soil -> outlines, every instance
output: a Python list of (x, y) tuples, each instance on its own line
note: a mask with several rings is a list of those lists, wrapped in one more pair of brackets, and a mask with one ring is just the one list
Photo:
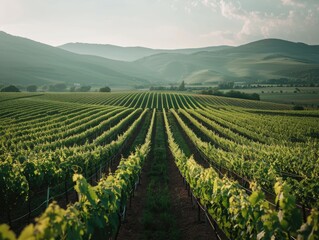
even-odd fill
[[(180, 239), (193, 240), (191, 239), (201, 240), (218, 239), (210, 225), (205, 220), (205, 218), (202, 212), (200, 217), (201, 221), (198, 221), (198, 208), (192, 203), (178, 170), (171, 155), (168, 154), (168, 165), (169, 185), (169, 189), (173, 214), (176, 219), (176, 224), (180, 234)], [(131, 207), (128, 207), (126, 219), (122, 224), (120, 228), (117, 240), (134, 240), (141, 239), (143, 235), (142, 217), (145, 204), (148, 181), (148, 172), (151, 170), (152, 156), (146, 162), (142, 172), (141, 183), (136, 190), (135, 195), (131, 202)], [(169, 153), (168, 145), (167, 147), (167, 152)]]
[(141, 238), (141, 234), (143, 230), (142, 220), (144, 205), (145, 205), (148, 181), (149, 178), (147, 173), (151, 167), (151, 163), (150, 159), (147, 159), (143, 168), (140, 179), (140, 183), (134, 193), (134, 197), (131, 200), (131, 204), (128, 204), (127, 214), (125, 220), (122, 224), (120, 228), (117, 240), (132, 240)]
[(177, 168), (171, 156), (169, 162), (169, 174), (170, 184), (169, 182), (172, 203), (174, 214), (176, 217), (177, 227), (179, 228), (181, 236), (180, 239), (185, 239), (194, 240), (192, 239), (200, 240), (217, 239), (215, 234), (213, 230), (209, 224), (205, 220), (205, 218), (202, 212), (200, 217), (201, 221), (198, 221), (198, 211), (197, 206), (193, 205), (191, 199), (188, 195), (188, 190), (186, 190), (185, 186)]
[[(146, 200), (147, 188), (149, 181), (149, 177), (148, 172), (150, 172), (153, 155), (153, 147), (150, 151), (149, 156), (145, 161), (140, 177), (140, 181), (135, 191), (133, 196), (128, 204), (125, 219), (121, 225), (116, 239), (119, 240), (123, 239), (124, 240), (128, 240), (139, 239), (143, 236), (141, 234), (143, 230), (143, 226), (142, 222), (143, 212)], [(155, 134), (153, 129), (152, 141), (154, 140)], [(155, 125), (154, 128), (155, 129)]]
[[(213, 230), (205, 220), (202, 212), (201, 215), (201, 222), (198, 221), (198, 213), (197, 206), (193, 205), (177, 168), (170, 156), (169, 163), (169, 187), (172, 203), (173, 213), (176, 218), (177, 227), (180, 231), (180, 239), (194, 240), (192, 239), (201, 240), (217, 239)], [(117, 240), (134, 240), (141, 239), (143, 229), (142, 222), (143, 210), (145, 202), (147, 189), (148, 178), (147, 173), (150, 168), (150, 161), (147, 161), (143, 171), (140, 184), (135, 192), (135, 195), (131, 202), (131, 207), (128, 207), (126, 219), (122, 224), (118, 235)]]

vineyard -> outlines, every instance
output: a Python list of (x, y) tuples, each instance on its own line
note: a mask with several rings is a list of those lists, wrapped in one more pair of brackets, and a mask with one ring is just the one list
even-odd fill
[(296, 111), (289, 105), (177, 92), (142, 91), (138, 92), (98, 93), (0, 93), (0, 239), (191, 239), (286, 239), (313, 240), (319, 238), (319, 112), (314, 110)]

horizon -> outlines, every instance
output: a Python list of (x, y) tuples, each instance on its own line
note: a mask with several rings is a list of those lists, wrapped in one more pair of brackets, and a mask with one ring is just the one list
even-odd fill
[(303, 42), (297, 42), (285, 39), (275, 38), (266, 38), (258, 39), (254, 41), (248, 42), (238, 45), (212, 45), (196, 47), (182, 48), (153, 48), (145, 46), (140, 45), (130, 46), (114, 45), (116, 44), (104, 43), (84, 42), (69, 42), (63, 43), (60, 45), (53, 45), (49, 44), (39, 41), (36, 39), (32, 39), (25, 36), (21, 36), (9, 33), (0, 29), (0, 32), (16, 37), (27, 39), (38, 43), (47, 45), (52, 47), (56, 47), (58, 48), (65, 45), (70, 44), (78, 44), (99, 45), (103, 46), (107, 45), (116, 47), (127, 48), (146, 48), (156, 50), (174, 50), (191, 49), (215, 47), (220, 47), (224, 46), (233, 47), (237, 47), (255, 42), (266, 40), (277, 40), (295, 43), (300, 43), (305, 44), (311, 46), (319, 46), (319, 42), (318, 44), (310, 44)]
[(106, 1), (97, 0), (87, 1), (83, 0), (57, 1), (49, 0), (44, 2), (39, 0), (0, 0), (3, 7), (0, 10), (0, 29), (12, 35), (19, 36), (53, 46), (58, 46), (68, 43), (78, 43), (107, 44), (126, 47), (143, 47), (155, 49), (173, 49), (196, 48), (225, 45), (232, 46), (237, 46), (263, 39), (281, 39), (293, 42), (301, 42), (310, 45), (317, 45), (319, 41), (317, 30), (319, 23), (319, 3), (314, 0), (310, 0), (306, 2), (299, 0), (270, 0), (266, 2), (258, 2), (251, 0), (187, 0), (153, 1), (139, 0), (132, 2), (128, 0), (116, 1)]

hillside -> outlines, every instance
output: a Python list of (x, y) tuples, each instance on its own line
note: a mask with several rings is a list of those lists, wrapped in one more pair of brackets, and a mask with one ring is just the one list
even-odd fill
[[(229, 47), (225, 46), (191, 49), (161, 50), (138, 47), (131, 47), (127, 48), (110, 45), (82, 44), (68, 44), (61, 47), (54, 47), (23, 38), (0, 32), (0, 49), (1, 53), (0, 60), (0, 85), (7, 85), (11, 84), (26, 85), (35, 84), (39, 86), (60, 83), (65, 83), (70, 86), (76, 83), (98, 87), (106, 84), (112, 87), (131, 88), (135, 86), (145, 86), (178, 83), (183, 80), (187, 83), (196, 85), (217, 83), (223, 81), (248, 82), (263, 82), (271, 80), (285, 79), (289, 81), (301, 83), (319, 83), (319, 46), (313, 46), (276, 39), (266, 39), (250, 43), (237, 47)], [(131, 62), (108, 59), (104, 56), (125, 59), (143, 58)], [(87, 54), (77, 54), (69, 51), (74, 47), (75, 51)]]
[(0, 59), (0, 84), (6, 85), (9, 84), (15, 84), (26, 85), (30, 84), (43, 85), (58, 83), (65, 83), (69, 85), (76, 83), (84, 85), (101, 86), (107, 84), (111, 86), (124, 86), (126, 87), (162, 81), (161, 79), (157, 78), (155, 73), (146, 69), (138, 64), (112, 60), (94, 56), (86, 56), (73, 53), (54, 47), (23, 38), (10, 35), (0, 31), (0, 50), (1, 54)]
[(319, 82), (319, 78), (318, 74), (319, 68), (319, 46), (312, 46), (301, 43), (296, 43), (275, 39), (266, 39), (237, 47), (211, 52), (199, 52), (188, 55), (167, 53), (154, 55), (136, 61), (150, 70), (158, 72), (164, 78), (171, 80), (180, 81), (184, 80), (186, 83), (197, 84), (217, 81), (218, 80), (228, 80), (244, 82), (249, 81), (276, 79), (285, 78), (296, 81), (313, 82)]
[(102, 57), (116, 60), (129, 61), (134, 61), (139, 59), (145, 57), (161, 53), (173, 53), (190, 54), (203, 51), (216, 51), (231, 48), (233, 47), (228, 46), (216, 46), (201, 48), (177, 49), (154, 49), (142, 47), (123, 47), (107, 44), (99, 44), (77, 43), (69, 43), (59, 46), (59, 48), (72, 52), (80, 54), (99, 56)]

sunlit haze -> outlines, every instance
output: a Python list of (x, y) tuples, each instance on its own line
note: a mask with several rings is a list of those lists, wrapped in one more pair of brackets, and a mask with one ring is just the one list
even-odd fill
[(265, 38), (279, 38), (297, 42), (304, 42), (310, 44), (319, 44), (319, 0), (266, 0), (262, 1), (250, 0), (136, 0), (24, 0), (0, 0), (0, 30), (11, 34), (25, 37), (55, 46), (70, 42), (104, 43), (125, 46), (142, 46), (156, 48), (178, 48), (199, 47), (217, 45), (237, 45)]

